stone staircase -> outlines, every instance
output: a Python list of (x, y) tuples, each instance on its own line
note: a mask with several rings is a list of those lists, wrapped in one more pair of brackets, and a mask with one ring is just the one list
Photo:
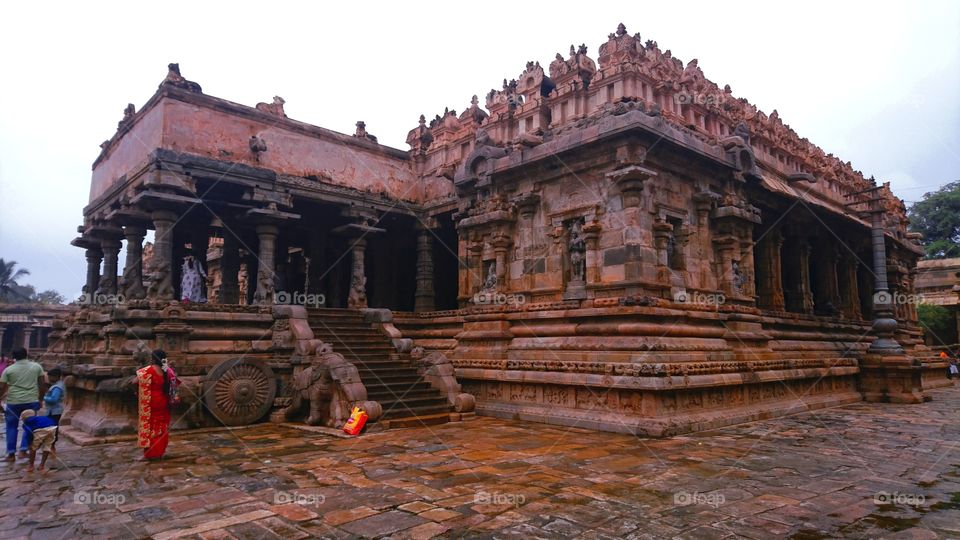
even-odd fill
[(383, 416), (375, 423), (384, 428), (405, 427), (441, 424), (449, 421), (452, 408), (445, 396), (420, 377), (408, 354), (398, 353), (388, 337), (365, 320), (359, 310), (322, 308), (308, 310), (308, 320), (315, 337), (332, 345), (334, 351), (343, 355), (345, 359), (355, 365), (368, 394), (368, 399), (379, 402), (383, 409)]

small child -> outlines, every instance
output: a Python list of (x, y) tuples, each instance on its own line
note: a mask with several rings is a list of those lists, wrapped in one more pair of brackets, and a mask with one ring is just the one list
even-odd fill
[(62, 371), (56, 367), (47, 372), (48, 381), (51, 385), (44, 396), (43, 400), (45, 409), (46, 416), (52, 418), (59, 426), (63, 410), (63, 404), (66, 393), (65, 383), (62, 379)]
[(29, 445), (29, 461), (27, 472), (33, 472), (35, 457), (38, 450), (42, 450), (42, 455), (38, 470), (43, 471), (49, 455), (56, 456), (53, 447), (56, 436), (57, 426), (53, 419), (47, 416), (37, 416), (35, 411), (29, 409), (23, 411), (20, 416), (25, 436)]

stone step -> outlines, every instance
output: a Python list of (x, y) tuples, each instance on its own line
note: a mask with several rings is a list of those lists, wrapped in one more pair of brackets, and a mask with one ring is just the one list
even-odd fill
[(377, 423), (384, 429), (389, 429), (411, 427), (419, 427), (443, 424), (450, 421), (450, 412), (439, 412), (431, 414), (423, 414), (416, 416), (399, 417), (393, 418), (382, 419)]
[(346, 360), (354, 364), (367, 391), (368, 399), (379, 402), (383, 406), (384, 416), (376, 423), (382, 426), (395, 427), (423, 425), (427, 423), (442, 423), (449, 420), (452, 408), (443, 394), (421, 379), (415, 366), (403, 360), (388, 337), (365, 321), (357, 311), (316, 309), (309, 312), (309, 322), (316, 338), (332, 345), (334, 351), (343, 355)]
[(384, 414), (381, 420), (390, 420), (400, 418), (441, 414), (448, 414), (452, 411), (452, 407), (448, 404), (444, 402), (443, 404), (413, 407), (396, 407), (390, 408), (383, 406)]
[(369, 386), (367, 399), (384, 403), (390, 400), (396, 399), (402, 396), (403, 399), (432, 398), (437, 399), (437, 392), (427, 384), (426, 388), (412, 389), (408, 387), (401, 391), (385, 389), (378, 387), (372, 392)]

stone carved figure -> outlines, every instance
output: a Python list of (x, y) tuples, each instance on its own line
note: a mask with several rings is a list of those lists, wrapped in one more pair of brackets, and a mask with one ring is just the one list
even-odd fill
[(124, 110), (122, 121), (118, 122), (118, 131), (126, 127), (131, 124), (136, 111), (134, 103), (129, 103)]
[(138, 270), (134, 267), (125, 268), (119, 282), (119, 289), (126, 298), (133, 299), (141, 299), (145, 297), (146, 291), (141, 280), (135, 278), (135, 273)]
[(170, 271), (167, 264), (158, 260), (155, 263), (150, 275), (150, 283), (147, 292), (147, 297), (151, 300), (160, 300), (172, 298), (174, 293), (172, 285), (170, 281)]
[(568, 245), (568, 252), (570, 267), (570, 281), (581, 283), (585, 281), (585, 256), (586, 246), (584, 237), (582, 231), (583, 221), (578, 219), (571, 222), (570, 227)]
[(365, 292), (366, 277), (355, 272), (352, 277), (350, 290), (348, 296), (348, 307), (353, 308), (361, 308), (367, 306), (367, 300)]
[(419, 118), (419, 123), (418, 127), (408, 133), (406, 142), (410, 145), (413, 152), (419, 154), (424, 154), (429, 148), (434, 139), (431, 130), (426, 127), (426, 121), (425, 116), (421, 114)]
[(259, 154), (263, 152), (267, 151), (267, 145), (265, 141), (258, 135), (252, 135), (249, 140), (249, 146), (251, 150), (259, 160)]
[(549, 68), (550, 78), (556, 79), (566, 74), (570, 71), (569, 65), (560, 53), (557, 53), (554, 60), (550, 64)]
[(750, 145), (751, 134), (747, 125), (743, 122), (739, 122), (735, 127), (733, 134), (743, 139), (745, 144)]
[(257, 276), (257, 284), (254, 296), (254, 303), (263, 305), (272, 303), (274, 295), (274, 284), (273, 273), (267, 269), (259, 269)]
[(272, 103), (261, 102), (256, 104), (255, 109), (280, 117), (287, 118), (284, 109), (285, 100), (279, 96), (274, 96), (272, 102)]
[(733, 283), (734, 291), (741, 295), (744, 291), (744, 287), (746, 283), (746, 277), (744, 273), (740, 267), (739, 261), (732, 261)]
[(309, 364), (305, 367), (297, 366), (290, 382), (291, 404), (282, 411), (287, 420), (295, 418), (303, 408), (304, 404), (309, 404), (309, 414), (306, 420), (307, 425), (324, 425), (331, 427), (342, 425), (349, 416), (353, 406), (359, 406), (367, 412), (370, 420), (377, 420), (382, 415), (382, 408), (376, 401), (367, 401), (367, 393), (355, 366), (344, 359), (343, 355), (332, 351), (331, 346), (319, 340), (312, 340), (308, 346)]
[(485, 280), (481, 289), (483, 291), (495, 291), (497, 287), (498, 282), (497, 273), (497, 262), (492, 260), (488, 267), (488, 271)]
[(167, 85), (183, 89), (193, 93), (202, 93), (202, 89), (198, 83), (186, 79), (181, 75), (178, 63), (170, 63), (168, 66), (168, 73), (165, 79), (162, 81), (161, 86)]
[(365, 122), (363, 121), (357, 121), (356, 124), (356, 129), (354, 137), (367, 139), (377, 143), (377, 137), (367, 132)]

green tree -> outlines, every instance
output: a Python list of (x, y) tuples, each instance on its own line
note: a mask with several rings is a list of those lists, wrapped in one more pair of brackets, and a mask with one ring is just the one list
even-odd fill
[(938, 259), (956, 257), (960, 257), (960, 181), (947, 184), (935, 192), (924, 194), (923, 199), (911, 205), (908, 211), (908, 216), (910, 220), (910, 230), (923, 234), (922, 244), (928, 259)]
[(16, 268), (17, 264), (16, 261), (6, 261), (0, 257), (0, 301), (8, 302), (25, 301), (30, 301), (29, 296), (24, 297), (21, 287), (16, 281), (23, 276), (29, 275), (29, 271), (23, 268)]
[(951, 345), (957, 342), (957, 330), (954, 315), (950, 310), (942, 306), (930, 304), (918, 304), (918, 317), (921, 327), (926, 335), (932, 339), (932, 345)]
[(65, 304), (66, 298), (55, 290), (47, 290), (36, 293), (31, 297), (33, 301), (40, 304), (53, 305), (60, 305)]

